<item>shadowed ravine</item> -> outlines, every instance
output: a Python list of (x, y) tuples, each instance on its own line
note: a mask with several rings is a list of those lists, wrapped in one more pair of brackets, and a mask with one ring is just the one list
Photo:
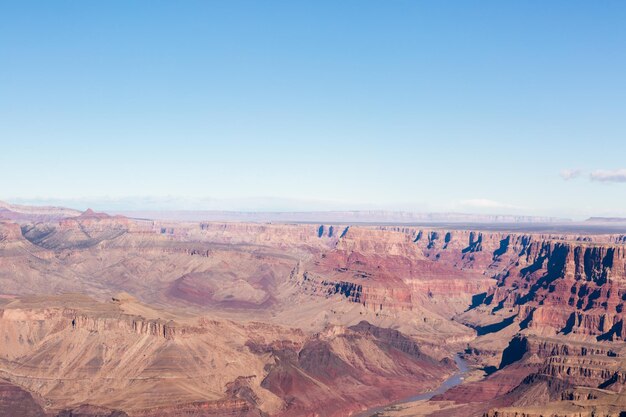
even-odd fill
[[(116, 412), (145, 417), (176, 417), (187, 415), (253, 417), (297, 417), (308, 415), (331, 417), (385, 415), (498, 416), (541, 415), (544, 408), (556, 415), (571, 417), (586, 412), (616, 417), (624, 410), (626, 339), (626, 235), (565, 235), (409, 228), (405, 226), (355, 226), (310, 224), (184, 223), (138, 220), (87, 211), (82, 214), (48, 222), (0, 222), (0, 416), (25, 417), (76, 415), (91, 417)], [(462, 361), (439, 360), (457, 351), (464, 361), (489, 375), (473, 379)], [(16, 412), (17, 405), (29, 402), (28, 410)]]
[(469, 369), (466, 363), (462, 360), (457, 353), (454, 357), (455, 362), (458, 369), (458, 372), (448, 378), (438, 387), (435, 390), (419, 394), (381, 406), (372, 408), (354, 415), (351, 417), (369, 417), (382, 412), (386, 409), (392, 406), (409, 403), (422, 400), (428, 400), (435, 396), (443, 393), (455, 386), (460, 385), (463, 381), (465, 375)]

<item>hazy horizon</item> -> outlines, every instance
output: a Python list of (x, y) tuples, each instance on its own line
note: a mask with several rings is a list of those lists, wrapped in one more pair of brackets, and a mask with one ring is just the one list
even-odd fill
[(524, 208), (500, 206), (487, 200), (465, 201), (458, 201), (445, 206), (436, 206), (425, 202), (421, 204), (411, 203), (380, 204), (370, 203), (352, 203), (344, 201), (336, 201), (309, 199), (296, 199), (276, 197), (223, 198), (159, 196), (131, 196), (129, 197), (87, 197), (65, 198), (43, 197), (24, 197), (8, 198), (0, 197), (0, 201), (10, 204), (33, 206), (58, 206), (83, 211), (89, 209), (104, 212), (120, 213), (127, 212), (208, 211), (223, 212), (274, 213), (283, 212), (287, 213), (302, 212), (360, 212), (373, 211), (400, 212), (420, 214), (459, 214), (493, 216), (541, 217), (574, 221), (583, 221), (592, 217), (615, 218), (626, 218), (626, 211), (604, 210), (570, 213), (557, 210), (529, 210)]
[(610, 217), (605, 216), (570, 217), (553, 215), (530, 214), (510, 212), (500, 212), (496, 209), (486, 210), (479, 207), (463, 210), (461, 205), (445, 210), (431, 210), (412, 206), (351, 205), (344, 202), (337, 202), (275, 198), (220, 199), (202, 198), (179, 198), (171, 197), (162, 197), (93, 198), (60, 199), (52, 198), (34, 198), (0, 199), (0, 201), (8, 204), (39, 207), (61, 207), (80, 211), (91, 210), (113, 214), (132, 214), (192, 212), (203, 213), (279, 214), (316, 213), (382, 213), (419, 216), (433, 215), (438, 216), (451, 216), (496, 217), (548, 219), (552, 221), (577, 222), (586, 220), (592, 217)]

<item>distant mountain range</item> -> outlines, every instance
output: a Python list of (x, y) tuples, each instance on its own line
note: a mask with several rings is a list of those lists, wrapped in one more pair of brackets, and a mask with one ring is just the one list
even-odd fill
[(591, 217), (584, 221), (590, 223), (626, 223), (626, 218), (618, 217)]
[[(330, 211), (247, 211), (212, 210), (113, 210), (107, 213), (122, 215), (129, 217), (159, 220), (186, 221), (231, 221), (254, 222), (289, 222), (366, 223), (456, 223), (510, 224), (571, 223), (570, 219), (553, 217), (531, 216), (477, 214), (459, 213), (424, 213), (405, 211), (378, 210)], [(83, 211), (57, 206), (37, 206), (13, 204), (0, 201), (0, 219), (19, 221), (51, 221), (68, 217), (74, 217), (80, 215)]]
[(365, 223), (561, 223), (572, 222), (568, 219), (549, 217), (505, 215), (488, 215), (457, 213), (423, 213), (396, 211), (336, 211), (268, 212), (220, 211), (184, 210), (186, 211), (125, 211), (115, 212), (129, 217), (162, 220), (189, 221), (237, 221), (260, 222), (312, 222)]
[(25, 221), (52, 221), (68, 217), (72, 217), (80, 215), (81, 211), (63, 207), (49, 206), (36, 206), (11, 204), (6, 202), (0, 201), (0, 220)]

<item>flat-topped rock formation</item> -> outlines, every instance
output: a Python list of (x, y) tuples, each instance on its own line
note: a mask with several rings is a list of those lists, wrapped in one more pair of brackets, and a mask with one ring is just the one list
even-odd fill
[(88, 211), (50, 221), (0, 221), (0, 377), (4, 382), (0, 405), (22, 401), (24, 416), (43, 411), (46, 415), (127, 416), (231, 415), (238, 416), (342, 416), (433, 389), (456, 370), (451, 357), (459, 351), (472, 370), (468, 381), (419, 405), (424, 415), (511, 415), (535, 412), (538, 402), (555, 410), (612, 411), (602, 407), (625, 387), (623, 307), (626, 300), (626, 234), (542, 233), (383, 225), (180, 222), (133, 219)]

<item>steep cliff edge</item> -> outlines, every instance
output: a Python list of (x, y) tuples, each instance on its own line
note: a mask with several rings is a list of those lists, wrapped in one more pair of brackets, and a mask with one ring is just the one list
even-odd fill
[[(433, 309), (447, 313), (463, 311), (470, 303), (472, 295), (485, 291), (496, 282), (474, 271), (464, 271), (445, 262), (429, 258), (409, 234), (397, 231), (375, 230), (366, 228), (350, 227), (342, 235), (334, 249), (326, 252), (302, 267), (300, 277), (303, 287), (315, 294), (322, 295), (340, 294), (353, 302), (361, 303), (366, 307), (375, 311), (394, 310), (410, 311), (426, 304), (431, 304)], [(446, 302), (435, 306), (445, 298)]]
[(520, 312), (518, 318), (524, 328), (531, 328), (540, 331), (548, 330), (556, 333), (590, 335), (594, 336), (599, 340), (623, 340), (626, 335), (624, 328), (624, 302), (626, 298), (626, 248), (622, 245), (547, 241), (532, 243), (528, 246), (514, 265), (499, 276), (497, 286), (489, 290), (485, 298), (484, 304), (495, 309), (514, 307)]
[[(432, 403), (451, 403), (466, 416), (491, 412), (524, 412), (534, 397), (546, 404), (583, 397), (582, 388), (610, 397), (626, 385), (621, 349), (626, 331), (623, 327), (626, 272), (624, 235), (575, 235), (390, 227), (310, 224), (176, 223), (127, 219), (88, 212), (62, 221), (30, 224), (0, 223), (0, 340), (0, 375), (16, 387), (47, 399), (46, 408), (57, 414), (89, 403), (102, 409), (147, 416), (186, 414), (258, 416), (262, 413), (289, 416), (315, 414), (330, 416), (359, 410), (354, 404), (377, 404), (428, 389), (454, 370), (442, 359), (460, 350), (477, 369), (475, 379), (433, 399)], [(117, 291), (132, 293), (142, 303), (116, 298)], [(60, 293), (79, 292), (97, 298), (101, 303)], [(476, 381), (481, 371), (488, 375)]]
[[(24, 412), (13, 417), (39, 417), (42, 405), (48, 415), (93, 417), (110, 416), (176, 417), (184, 415), (258, 417), (268, 415), (287, 416), (314, 415), (335, 417), (431, 388), (455, 370), (452, 361), (434, 359), (423, 352), (416, 341), (397, 331), (378, 327), (366, 322), (350, 327), (336, 326), (315, 334), (307, 334), (297, 329), (255, 322), (239, 323), (200, 316), (180, 315), (143, 305), (126, 295), (116, 297), (105, 303), (98, 303), (86, 296), (64, 295), (60, 296), (34, 296), (14, 299), (0, 306), (0, 378), (8, 382), (0, 385), (0, 406), (17, 402), (24, 404)], [(34, 400), (29, 392), (43, 400)]]

